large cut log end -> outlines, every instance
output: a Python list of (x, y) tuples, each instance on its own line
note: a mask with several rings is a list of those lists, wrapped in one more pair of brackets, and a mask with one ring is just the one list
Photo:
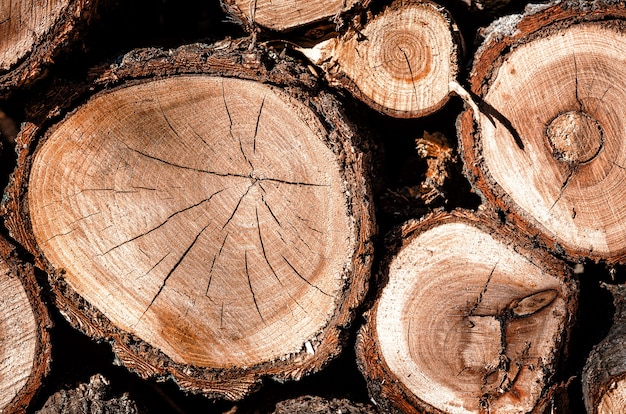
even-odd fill
[[(184, 389), (236, 399), (246, 394), (264, 376), (293, 380), (321, 368), (339, 352), (345, 339), (344, 326), (348, 325), (365, 292), (371, 252), (370, 239), (374, 228), (364, 158), (355, 145), (356, 133), (342, 118), (337, 102), (329, 95), (298, 89), (297, 82), (284, 75), (285, 88), (260, 83), (260, 69), (241, 68), (239, 54), (206, 59), (205, 54), (192, 55), (188, 50), (168, 53), (162, 70), (168, 72), (200, 62), (194, 73), (126, 82), (96, 94), (54, 126), (31, 137), (40, 141), (32, 157), (18, 167), (28, 182), (21, 227), (31, 228), (35, 239), (26, 241), (49, 272), (59, 306), (73, 324), (94, 337), (112, 339), (120, 360), (144, 376), (173, 376)], [(138, 69), (118, 68), (116, 74), (152, 67), (140, 59), (128, 64)]]
[(621, 264), (626, 256), (626, 203), (620, 186), (626, 177), (626, 152), (623, 116), (626, 78), (620, 51), (626, 48), (626, 11), (615, 2), (598, 2), (591, 5), (585, 2), (558, 3), (554, 5), (530, 8), (525, 14), (494, 23), (476, 56), (470, 80), (473, 92), (479, 97), (482, 114), (477, 124), (468, 111), (459, 120), (459, 130), (468, 176), (491, 204), (499, 207), (520, 228), (526, 230), (553, 251), (575, 261), (591, 259)]
[(569, 280), (567, 267), (547, 255), (527, 250), (512, 230), (493, 224), (492, 219), (463, 212), (433, 214), (421, 222), (409, 222), (400, 231), (398, 245), (382, 271), (386, 282), (359, 335), (357, 351), (361, 369), (368, 380), (370, 392), (383, 409), (401, 412), (420, 412), (473, 413), (492, 412), (507, 413), (530, 412), (540, 405), (561, 357), (577, 303), (575, 284)]

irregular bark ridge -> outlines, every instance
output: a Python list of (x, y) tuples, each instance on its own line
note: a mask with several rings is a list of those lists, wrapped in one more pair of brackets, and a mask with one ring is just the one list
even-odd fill
[(480, 125), (474, 126), (467, 112), (461, 119), (460, 132), (468, 173), (480, 191), (495, 205), (508, 212), (521, 227), (532, 226), (549, 248), (560, 250), (573, 258), (590, 257), (614, 262), (623, 260), (626, 249), (626, 238), (623, 226), (626, 218), (626, 201), (618, 187), (626, 177), (626, 145), (622, 138), (626, 129), (622, 117), (626, 77), (620, 61), (620, 51), (626, 47), (624, 31), (624, 11), (610, 6), (600, 11), (592, 8), (581, 10), (577, 6), (560, 4), (521, 17), (511, 34), (492, 32), (478, 53), (471, 76), (472, 90), (482, 98)]
[(582, 384), (585, 407), (589, 414), (606, 414), (617, 413), (623, 410), (626, 405), (626, 329), (624, 322), (626, 315), (626, 289), (624, 285), (607, 285), (608, 290), (613, 294), (613, 302), (616, 309), (613, 318), (613, 325), (607, 336), (598, 344), (594, 347), (588, 358), (582, 373)]
[(388, 280), (368, 317), (368, 322), (360, 333), (357, 351), (363, 372), (369, 379), (370, 392), (385, 409), (393, 408), (402, 412), (482, 413), (487, 412), (509, 413), (530, 412), (536, 407), (549, 384), (566, 337), (576, 300), (574, 286), (566, 280), (566, 267), (546, 255), (525, 256), (526, 252), (512, 241), (516, 239), (512, 231), (504, 232), (483, 218), (477, 218), (466, 212), (456, 212), (451, 215), (443, 213), (430, 216), (420, 223), (410, 222), (402, 228), (401, 248), (391, 259), (383, 272)]

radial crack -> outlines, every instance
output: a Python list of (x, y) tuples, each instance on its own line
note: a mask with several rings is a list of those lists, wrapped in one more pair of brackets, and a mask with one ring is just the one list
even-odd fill
[(263, 178), (259, 178), (259, 181), (267, 181), (293, 185), (303, 186), (322, 187), (328, 187), (331, 185), (327, 184), (322, 184), (314, 183), (302, 182), (285, 180), (274, 178), (269, 178), (265, 177)]
[(231, 215), (223, 226), (222, 229), (224, 229), (231, 221), (235, 215), (243, 200), (249, 192), (253, 185), (254, 184), (250, 184), (245, 192), (240, 198)]
[(196, 236), (192, 242), (184, 252), (165, 277), (162, 282), (160, 287), (147, 307), (140, 317), (137, 322), (139, 322), (148, 311), (154, 303), (163, 290), (167, 283), (169, 279), (179, 266), (184, 260), (192, 249), (200, 237), (209, 226), (211, 224), (207, 224)]
[[(235, 139), (233, 132), (233, 122), (232, 118), (227, 102), (226, 98), (224, 84), (223, 79), (221, 84), (222, 88), (222, 96), (223, 102), (229, 121), (229, 134), (232, 139)], [(238, 138), (239, 147), (242, 155), (246, 163), (252, 168), (253, 167), (250, 161), (246, 155), (244, 150), (241, 138)]]
[(132, 151), (140, 155), (145, 157), (162, 163), (173, 167), (196, 172), (209, 174), (224, 177), (250, 178), (249, 175), (233, 173), (225, 173), (214, 171), (196, 168), (183, 165), (171, 162), (149, 154), (145, 153), (134, 148), (128, 146), (127, 148)]
[(209, 297), (208, 293), (211, 285), (213, 274), (213, 269), (215, 264), (217, 260), (221, 255), (223, 249), (227, 239), (228, 239), (229, 234), (227, 233), (223, 240), (220, 248), (216, 254), (213, 258), (209, 271), (209, 279), (205, 294), (206, 297)]
[(136, 236), (121, 243), (98, 255), (98, 256), (102, 256), (106, 255), (112, 251), (117, 249), (122, 246), (126, 244), (134, 241), (142, 237), (147, 235), (160, 228), (166, 224), (174, 217), (187, 211), (206, 203), (210, 202), (213, 197), (218, 194), (226, 190), (227, 188), (219, 190), (209, 196), (209, 197), (202, 200), (197, 203), (187, 207), (181, 210), (176, 211), (166, 218), (163, 222), (149, 230)]
[(573, 167), (569, 169), (568, 174), (559, 191), (559, 193), (556, 199), (550, 208), (549, 211), (551, 211), (561, 198), (574, 173), (576, 169), (577, 168)]
[(583, 105), (580, 99), (579, 94), (579, 89), (578, 70), (577, 61), (575, 52), (572, 52), (573, 56), (574, 69), (575, 81), (575, 98), (577, 102), (579, 109), (580, 112), (583, 112)]
[(486, 292), (488, 288), (489, 283), (490, 283), (496, 268), (499, 262), (496, 262), (496, 263), (491, 270), (485, 283), (476, 301), (470, 309), (468, 313), (468, 316), (474, 316), (474, 313), (482, 301), (483, 297)]
[(263, 109), (266, 97), (266, 95), (264, 95), (262, 100), (257, 118), (254, 135), (253, 140), (253, 152), (256, 153), (256, 146), (258, 131), (260, 123), (261, 116)]
[(411, 78), (415, 99), (417, 102), (418, 97), (417, 90), (415, 84), (414, 76), (413, 74), (411, 65), (408, 56), (404, 50), (400, 47), (398, 47), (399, 49), (403, 54), (407, 64)]
[(314, 288), (324, 295), (329, 297), (333, 297), (333, 296), (327, 293), (312, 283), (304, 277), (301, 274), (288, 260), (285, 256), (281, 256), (287, 264), (294, 272), (296, 275), (310, 286)]
[(251, 279), (248, 266), (247, 253), (247, 251), (244, 251), (244, 256), (245, 270), (249, 287), (249, 288), (251, 292), (253, 301), (257, 311), (260, 317), (262, 322), (266, 323), (263, 317), (259, 308), (255, 293), (252, 286)]
[(272, 273), (282, 287), (283, 283), (282, 282), (276, 273), (267, 256), (263, 239), (261, 229), (261, 227), (258, 214), (258, 209), (255, 208), (256, 218), (259, 240), (264, 259)]
[(168, 252), (150, 268), (147, 272), (142, 275), (137, 277), (136, 280), (140, 279), (148, 275), (153, 270), (170, 255), (171, 252)]

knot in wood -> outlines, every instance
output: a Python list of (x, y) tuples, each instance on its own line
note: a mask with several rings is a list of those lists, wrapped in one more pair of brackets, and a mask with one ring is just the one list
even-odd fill
[(600, 124), (586, 113), (577, 111), (569, 111), (560, 114), (550, 122), (547, 128), (546, 133), (554, 157), (558, 160), (573, 164), (579, 164), (588, 162), (592, 160), (598, 155), (602, 148), (603, 144), (603, 132)]

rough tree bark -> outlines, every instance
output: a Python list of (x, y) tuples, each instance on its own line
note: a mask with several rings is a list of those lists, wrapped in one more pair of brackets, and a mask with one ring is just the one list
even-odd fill
[(110, 383), (106, 378), (99, 374), (91, 376), (88, 383), (81, 383), (74, 389), (58, 391), (49, 398), (41, 409), (37, 410), (36, 414), (56, 414), (60, 413), (69, 414), (102, 414), (106, 413), (117, 414), (136, 414), (140, 412), (135, 402), (134, 403), (126, 393), (118, 397), (111, 395)]
[(242, 398), (266, 375), (282, 380), (295, 379), (319, 369), (340, 352), (354, 314), (365, 293), (371, 258), (370, 239), (374, 229), (363, 143), (332, 96), (318, 90), (314, 77), (286, 60), (275, 61), (262, 49), (250, 49), (247, 42), (225, 42), (212, 46), (195, 45), (172, 51), (140, 50), (128, 55), (91, 85), (100, 91), (76, 101), (82, 103), (65, 117), (34, 119), (24, 127), (17, 141), (23, 149), (6, 198), (7, 227), (35, 257), (39, 266), (48, 271), (58, 306), (71, 323), (92, 337), (110, 340), (120, 361), (144, 377), (173, 377), (183, 389), (231, 399)]
[(24, 87), (41, 76), (54, 59), (59, 51), (77, 37), (79, 25), (89, 20), (93, 16), (97, 2), (93, 0), (51, 0), (45, 1), (23, 0), (7, 0), (0, 3), (0, 97), (4, 97), (9, 93), (19, 87)]
[(41, 385), (43, 378), (49, 370), (51, 349), (48, 331), (52, 326), (45, 306), (39, 296), (39, 288), (36, 282), (32, 266), (23, 263), (17, 259), (14, 248), (4, 238), (0, 236), (0, 317), (0, 330), (2, 334), (0, 342), (0, 413), (17, 413), (25, 411)]
[(622, 412), (626, 404), (626, 326), (624, 322), (626, 315), (626, 285), (606, 285), (613, 295), (615, 308), (614, 323), (609, 333), (592, 351), (584, 368), (582, 376), (583, 392), (587, 412), (591, 414), (608, 414)]
[(307, 396), (294, 399), (282, 401), (277, 403), (273, 414), (329, 414), (333, 413), (348, 414), (377, 414), (377, 410), (373, 406), (360, 403), (356, 403), (343, 399), (326, 399), (319, 397)]
[(325, 20), (337, 19), (343, 13), (357, 7), (366, 7), (371, 0), (320, 0), (316, 1), (300, 0), (222, 0), (222, 5), (225, 11), (242, 23), (249, 31), (253, 32), (257, 26), (276, 31), (285, 31)]
[(342, 37), (328, 39), (309, 49), (301, 50), (314, 63), (321, 66), (330, 84), (345, 88), (358, 98), (377, 110), (391, 116), (403, 118), (411, 118), (427, 115), (441, 108), (455, 88), (458, 71), (458, 61), (462, 42), (458, 29), (445, 9), (429, 1), (413, 1), (399, 0), (394, 2), (362, 27), (349, 29)]
[(496, 224), (493, 217), (458, 210), (452, 213), (435, 213), (420, 221), (409, 221), (390, 240), (390, 255), (383, 265), (381, 276), (382, 290), (359, 333), (357, 351), (360, 367), (367, 379), (370, 393), (384, 412), (507, 413), (530, 412), (541, 407), (566, 344), (577, 304), (577, 286), (569, 277), (568, 266), (542, 251), (529, 249), (525, 241), (517, 237), (514, 229)]
[(477, 126), (470, 111), (463, 113), (458, 123), (467, 174), (489, 203), (498, 207), (521, 229), (527, 230), (552, 251), (576, 260), (588, 258), (610, 262), (623, 262), (626, 254), (626, 202), (620, 185), (626, 177), (626, 142), (622, 139), (626, 128), (623, 119), (626, 80), (621, 51), (626, 48), (625, 23), (626, 10), (617, 2), (567, 2), (531, 7), (522, 15), (511, 16), (495, 22), (486, 32), (486, 39), (477, 53), (471, 75), (471, 89), (482, 101), (480, 121)]

